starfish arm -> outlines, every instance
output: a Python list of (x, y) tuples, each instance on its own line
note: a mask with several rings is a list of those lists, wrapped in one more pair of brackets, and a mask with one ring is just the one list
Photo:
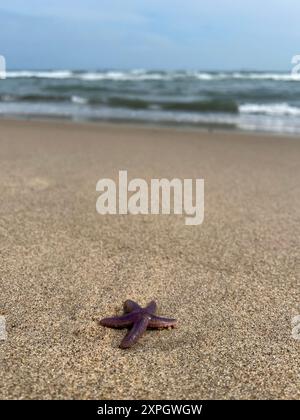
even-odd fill
[(147, 317), (143, 317), (140, 319), (135, 323), (134, 324), (132, 328), (127, 334), (122, 341), (120, 345), (120, 347), (124, 349), (130, 347), (135, 344), (145, 331), (147, 328), (149, 322), (149, 318)]
[(131, 312), (135, 310), (141, 309), (140, 305), (139, 305), (135, 302), (131, 300), (126, 300), (124, 303), (124, 312), (128, 313)]
[(157, 306), (155, 301), (151, 301), (147, 306), (145, 309), (146, 309), (146, 311), (152, 314), (154, 314), (156, 312)]
[(127, 327), (133, 324), (134, 322), (134, 318), (133, 320), (132, 314), (126, 314), (118, 317), (114, 317), (106, 318), (100, 320), (100, 325), (107, 327), (116, 328), (120, 328)]
[(158, 316), (152, 315), (148, 325), (150, 329), (151, 328), (162, 328), (175, 327), (177, 321), (176, 319), (160, 317)]

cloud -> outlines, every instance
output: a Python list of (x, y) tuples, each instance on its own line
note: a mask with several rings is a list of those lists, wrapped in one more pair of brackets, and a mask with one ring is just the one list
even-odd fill
[(264, 0), (246, 0), (242, 2), (231, 0), (184, 0), (100, 0), (54, 0), (50, 1), (30, 0), (11, 0), (6, 6), (10, 12), (0, 12), (1, 37), (0, 42), (0, 54), (5, 54), (8, 60), (8, 65), (19, 68), (30, 67), (90, 68), (111, 67), (177, 68), (234, 69), (244, 68), (273, 69), (288, 68), (290, 64), (290, 57), (299, 52), (298, 35), (298, 17), (300, 13), (300, 3), (295, 0)]

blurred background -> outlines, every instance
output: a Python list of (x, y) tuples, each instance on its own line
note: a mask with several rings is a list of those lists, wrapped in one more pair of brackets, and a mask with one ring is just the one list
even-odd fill
[(12, 0), (0, 5), (0, 54), (6, 58), (7, 78), (0, 81), (0, 115), (26, 118), (41, 117), (83, 120), (127, 121), (159, 124), (231, 128), (246, 130), (300, 133), (300, 76), (291, 59), (300, 52), (300, 31), (299, 26), (300, 4), (297, 0), (234, 1), (162, 0), (79, 0), (29, 1)]

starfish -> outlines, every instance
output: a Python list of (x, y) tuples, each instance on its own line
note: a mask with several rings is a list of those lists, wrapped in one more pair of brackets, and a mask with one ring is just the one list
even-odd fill
[(121, 328), (132, 327), (120, 344), (120, 348), (126, 349), (134, 345), (146, 330), (148, 328), (160, 329), (165, 328), (174, 328), (176, 324), (176, 319), (165, 318), (154, 315), (157, 308), (155, 301), (151, 301), (145, 308), (143, 308), (135, 302), (131, 300), (126, 300), (124, 304), (124, 315), (115, 317), (105, 318), (99, 321), (102, 326), (114, 328)]

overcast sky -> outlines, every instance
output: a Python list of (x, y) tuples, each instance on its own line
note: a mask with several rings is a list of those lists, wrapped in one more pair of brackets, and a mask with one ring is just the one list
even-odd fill
[(0, 53), (6, 57), (8, 69), (33, 69), (56, 68), (85, 69), (118, 68), (230, 70), (235, 69), (286, 70), (291, 69), (291, 59), (293, 55), (300, 54), (300, 0), (42, 0), (11, 0), (7, 2), (0, 0)]

